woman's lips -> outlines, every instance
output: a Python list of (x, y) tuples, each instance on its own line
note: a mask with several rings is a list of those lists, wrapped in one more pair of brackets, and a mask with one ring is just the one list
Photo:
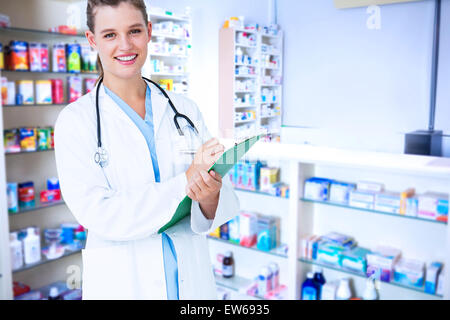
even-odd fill
[[(131, 65), (135, 63), (137, 59), (138, 55), (136, 53), (135, 55), (124, 55), (116, 57), (115, 58), (116, 61), (118, 62), (122, 65)], [(124, 59), (127, 58), (132, 57), (134, 56), (134, 58), (130, 59)], [(118, 59), (121, 58), (122, 58), (122, 60)]]

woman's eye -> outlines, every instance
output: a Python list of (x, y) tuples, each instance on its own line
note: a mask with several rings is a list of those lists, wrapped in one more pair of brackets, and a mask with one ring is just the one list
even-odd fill
[(114, 35), (114, 33), (110, 33), (108, 34), (107, 34), (103, 37), (108, 38), (112, 38)]

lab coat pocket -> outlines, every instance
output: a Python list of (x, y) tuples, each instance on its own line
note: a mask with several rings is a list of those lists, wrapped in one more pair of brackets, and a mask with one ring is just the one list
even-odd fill
[(104, 300), (127, 299), (134, 299), (133, 282), (132, 260), (130, 256), (130, 250), (128, 245), (119, 245), (117, 246), (111, 246), (100, 248), (89, 248), (82, 250), (83, 270), (83, 299), (87, 300), (98, 299)]

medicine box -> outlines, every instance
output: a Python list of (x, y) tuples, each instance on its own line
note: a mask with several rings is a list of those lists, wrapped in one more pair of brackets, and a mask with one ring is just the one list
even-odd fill
[(333, 180), (327, 179), (314, 177), (309, 179), (308, 178), (305, 182), (304, 189), (304, 198), (311, 200), (323, 201), (327, 201), (328, 199), (330, 185), (332, 181)]
[(258, 190), (259, 188), (259, 177), (261, 165), (262, 164), (258, 161), (259, 162), (245, 162), (244, 167), (245, 173), (243, 181), (243, 188), (247, 190), (254, 191)]
[(366, 275), (369, 277), (375, 274), (375, 279), (380, 280), (386, 282), (390, 282), (393, 278), (393, 271), (395, 263), (400, 259), (401, 251), (397, 249), (389, 247), (380, 247), (382, 246), (376, 248), (374, 252), (369, 253), (366, 255), (367, 261), (367, 270)]
[(245, 162), (241, 161), (239, 161), (236, 165), (236, 187), (239, 188), (244, 188), (245, 170)]
[(263, 167), (261, 168), (260, 169), (260, 190), (266, 192), (270, 191), (271, 185), (276, 183), (279, 182), (279, 168)]
[(344, 252), (343, 251), (341, 262), (342, 267), (353, 271), (360, 272), (365, 274), (367, 270), (367, 262), (366, 255), (372, 252), (368, 249), (360, 247), (356, 247), (352, 249)]
[(239, 220), (239, 216), (237, 216), (228, 222), (229, 234), (229, 241), (233, 243), (238, 244), (240, 243), (240, 237)]
[(329, 201), (332, 202), (341, 204), (348, 205), (350, 191), (356, 189), (356, 185), (351, 183), (340, 182), (336, 181), (332, 181), (330, 185), (330, 190)]
[(406, 200), (406, 204), (405, 215), (408, 216), (417, 217), (418, 213), (418, 198), (417, 198), (413, 197), (415, 198), (407, 198)]
[(438, 262), (433, 262), (427, 266), (426, 272), (425, 291), (426, 293), (435, 294), (437, 290), (437, 286), (439, 275), (442, 269), (442, 264)]
[(341, 265), (341, 261), (342, 253), (346, 250), (341, 248), (337, 247), (332, 244), (327, 242), (324, 242), (319, 244), (317, 254), (317, 260), (322, 262), (336, 266), (340, 266)]
[(448, 212), (448, 195), (446, 194), (428, 192), (418, 197), (418, 216), (425, 219), (445, 221), (447, 220)]
[(276, 219), (273, 217), (267, 217), (261, 216), (258, 217), (257, 226), (258, 230), (257, 233), (257, 249), (264, 251), (269, 251), (276, 247), (277, 243), (277, 232)]
[(394, 281), (407, 286), (411, 286), (421, 288), (424, 282), (424, 269), (425, 265), (424, 262), (416, 260), (402, 258), (395, 264), (394, 269)]
[(400, 214), (402, 215), (406, 215), (407, 205), (407, 199), (412, 198), (415, 196), (415, 190), (414, 188), (410, 188), (400, 193)]
[(357, 184), (357, 190), (362, 191), (366, 191), (374, 193), (378, 192), (382, 192), (384, 189), (384, 185), (380, 183), (367, 181), (358, 181)]
[(375, 196), (375, 200), (374, 209), (378, 211), (397, 214), (400, 214), (400, 193), (390, 192), (384, 192), (380, 193), (376, 193)]
[(246, 247), (252, 247), (256, 245), (257, 239), (257, 219), (258, 217), (256, 213), (248, 212), (241, 212), (239, 217), (240, 227), (239, 226), (240, 232), (240, 245)]
[(373, 210), (374, 208), (375, 197), (375, 193), (367, 191), (353, 190), (350, 191), (349, 200), (349, 206), (354, 207), (365, 209)]

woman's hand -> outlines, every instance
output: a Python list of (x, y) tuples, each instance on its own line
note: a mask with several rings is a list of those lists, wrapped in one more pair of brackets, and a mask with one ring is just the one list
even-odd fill
[(217, 173), (213, 171), (208, 172), (204, 170), (199, 170), (201, 171), (197, 171), (188, 183), (186, 187), (186, 192), (188, 197), (195, 201), (199, 202), (200, 208), (203, 213), (207, 219), (213, 219), (217, 208), (220, 194), (220, 190), (222, 186), (222, 177)]
[(217, 138), (212, 138), (199, 148), (196, 153), (194, 159), (192, 163), (186, 172), (188, 182), (190, 182), (194, 174), (198, 173), (203, 170), (204, 171), (208, 171), (211, 166), (220, 158), (224, 151), (224, 145), (220, 144)]
[(207, 219), (213, 219), (218, 205), (220, 190), (222, 186), (222, 177), (214, 171), (207, 172), (214, 163), (224, 153), (224, 146), (219, 143), (218, 139), (213, 138), (200, 147), (197, 152), (192, 163), (186, 172), (188, 183), (186, 187), (186, 192), (189, 198), (195, 201), (199, 202), (200, 208)]

